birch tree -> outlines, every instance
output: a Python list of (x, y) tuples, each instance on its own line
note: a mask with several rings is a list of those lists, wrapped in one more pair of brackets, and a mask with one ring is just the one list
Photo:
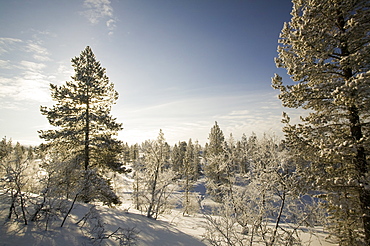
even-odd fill
[[(27, 216), (28, 214), (27, 208), (29, 203), (28, 197), (31, 191), (36, 192), (38, 191), (32, 189), (33, 182), (36, 177), (33, 168), (35, 164), (31, 162), (33, 158), (32, 148), (27, 148), (21, 145), (17, 142), (13, 148), (11, 141), (8, 141), (4, 138), (0, 143), (0, 184), (2, 188), (2, 193), (0, 197), (3, 203), (5, 201), (10, 203), (9, 211), (7, 219), (10, 220), (14, 214), (18, 220), (20, 213), (25, 225), (29, 224)], [(29, 178), (33, 176), (33, 179)]]
[[(213, 210), (212, 216), (206, 215), (208, 224), (205, 235), (212, 245), (304, 245), (299, 237), (299, 232), (302, 225), (306, 226), (306, 233), (310, 233), (310, 227), (314, 227), (322, 212), (317, 207), (316, 202), (304, 193), (305, 189), (300, 177), (300, 173), (296, 172), (295, 165), (287, 154), (285, 147), (274, 137), (265, 136), (260, 139), (253, 137), (253, 149), (247, 149), (250, 163), (247, 173), (237, 173), (228, 168), (229, 184), (223, 190), (222, 202)], [(236, 156), (229, 150), (227, 162), (227, 166), (232, 167), (233, 160)], [(227, 144), (231, 146), (232, 140), (230, 139)]]
[(139, 208), (144, 206), (148, 218), (157, 219), (159, 215), (165, 212), (168, 207), (168, 199), (171, 193), (169, 191), (169, 187), (175, 176), (169, 164), (170, 155), (169, 150), (169, 146), (166, 142), (162, 131), (161, 129), (156, 141), (149, 140), (142, 144), (143, 159), (142, 157), (141, 162), (136, 165), (134, 187), (134, 201), (141, 203), (135, 206)]
[(280, 90), (279, 97), (285, 107), (306, 109), (308, 113), (301, 118), (301, 124), (292, 124), (288, 115), (284, 114), (283, 122), (287, 124), (284, 130), (289, 147), (297, 152), (300, 158), (306, 161), (305, 174), (307, 182), (311, 182), (314, 188), (322, 194), (329, 216), (332, 233), (338, 237), (340, 243), (344, 245), (360, 245), (370, 243), (370, 202), (369, 155), (370, 61), (370, 2), (363, 0), (323, 0), (317, 1), (293, 0), (292, 18), (290, 22), (285, 23), (280, 35), (278, 51), (279, 55), (276, 59), (277, 66), (286, 69), (294, 83), (290, 85), (283, 85), (282, 78), (276, 74), (272, 81), (273, 88)]

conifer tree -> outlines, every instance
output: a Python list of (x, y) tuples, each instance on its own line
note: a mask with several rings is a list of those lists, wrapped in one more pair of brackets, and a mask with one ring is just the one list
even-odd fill
[(209, 156), (221, 153), (223, 150), (224, 142), (225, 140), (224, 135), (217, 122), (218, 121), (216, 121), (214, 126), (213, 126), (209, 135), (209, 144), (207, 148), (207, 156)]
[(285, 24), (280, 36), (279, 56), (276, 60), (277, 66), (287, 69), (289, 75), (295, 83), (291, 85), (283, 85), (281, 76), (277, 75), (272, 79), (273, 87), (280, 90), (280, 97), (285, 107), (308, 109), (308, 115), (301, 118), (302, 124), (291, 124), (289, 118), (285, 113), (283, 121), (287, 124), (284, 129), (290, 149), (295, 151), (304, 160), (305, 166), (304, 175), (322, 195), (328, 210), (331, 229), (343, 245), (360, 245), (370, 243), (370, 189), (369, 160), (370, 72), (370, 2), (363, 0), (323, 0), (317, 1), (293, 0), (292, 20)]
[(221, 186), (225, 181), (225, 173), (227, 160), (225, 149), (225, 140), (224, 135), (217, 122), (215, 124), (211, 129), (209, 136), (209, 144), (206, 151), (206, 158), (205, 173), (207, 177), (207, 186), (208, 192), (214, 196), (217, 200), (221, 194)]
[(193, 178), (194, 180), (198, 180), (199, 177), (202, 171), (201, 160), (201, 156), (202, 148), (197, 139), (193, 145), (193, 163), (192, 167), (194, 175)]
[(11, 140), (7, 140), (5, 136), (0, 142), (0, 161), (4, 158), (8, 156), (11, 153), (12, 149), (12, 142)]
[(173, 170), (176, 172), (178, 172), (180, 174), (182, 173), (184, 168), (183, 163), (185, 157), (185, 153), (187, 148), (187, 143), (184, 141), (182, 141), (177, 144), (175, 144), (172, 150), (171, 157)]
[(184, 156), (183, 162), (182, 179), (183, 177), (184, 199), (183, 206), (184, 208), (183, 215), (188, 214), (191, 212), (191, 196), (190, 192), (192, 189), (195, 181), (198, 175), (198, 166), (195, 160), (197, 155), (195, 152), (196, 151), (195, 147), (192, 142), (192, 139), (189, 139)]
[[(97, 197), (89, 197), (89, 192), (104, 189), (101, 187), (94, 187), (90, 182), (94, 180), (102, 180), (101, 175), (96, 171), (108, 168), (119, 171), (125, 171), (121, 167), (118, 156), (122, 149), (122, 143), (114, 137), (117, 133), (117, 131), (122, 130), (122, 124), (116, 123), (116, 119), (110, 115), (112, 106), (118, 98), (118, 94), (113, 85), (107, 76), (105, 70), (97, 59), (88, 45), (80, 55), (72, 59), (72, 66), (74, 67), (75, 75), (71, 77), (73, 81), (68, 81), (63, 85), (50, 85), (52, 99), (57, 103), (52, 108), (41, 107), (41, 113), (46, 116), (49, 122), (56, 129), (44, 131), (39, 131), (40, 137), (48, 142), (48, 146), (52, 148), (62, 148), (68, 153), (69, 157), (78, 163), (79, 169), (84, 173), (82, 178), (84, 183), (81, 197), (86, 203)], [(117, 202), (116, 196), (113, 200)]]
[(135, 145), (131, 145), (130, 148), (130, 159), (132, 162), (136, 161), (139, 157), (139, 145), (137, 144), (133, 144)]

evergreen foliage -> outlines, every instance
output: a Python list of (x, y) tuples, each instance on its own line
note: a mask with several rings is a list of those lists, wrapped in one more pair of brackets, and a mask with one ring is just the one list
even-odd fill
[(194, 200), (195, 200), (191, 193), (195, 182), (199, 178), (200, 166), (200, 162), (199, 157), (200, 147), (198, 143), (193, 144), (191, 139), (189, 139), (186, 149), (183, 161), (182, 180), (182, 186), (184, 189), (183, 207), (184, 207), (183, 215), (189, 214), (195, 210), (196, 208)]
[[(109, 200), (114, 203), (118, 203), (117, 196), (107, 197), (108, 193), (103, 191), (108, 184), (103, 184), (102, 176), (98, 173), (107, 168), (121, 172), (125, 171), (119, 159), (119, 155), (122, 150), (122, 143), (114, 137), (118, 131), (122, 129), (122, 124), (116, 123), (116, 119), (110, 115), (111, 107), (118, 98), (118, 94), (114, 89), (114, 85), (109, 80), (104, 69), (96, 59), (90, 47), (87, 46), (80, 55), (72, 59), (72, 65), (75, 71), (72, 81), (68, 81), (63, 85), (60, 86), (52, 84), (50, 86), (52, 99), (57, 103), (52, 108), (41, 107), (41, 113), (46, 116), (50, 124), (55, 129), (44, 131), (39, 131), (40, 137), (48, 142), (46, 146), (53, 149), (59, 150), (67, 155), (64, 161), (72, 162), (79, 180), (83, 183), (82, 190), (78, 191), (82, 200), (88, 202), (101, 196), (106, 197), (102, 200)], [(101, 195), (92, 196), (91, 190), (98, 191), (102, 191)], [(91, 181), (99, 181), (98, 184)]]
[(280, 37), (279, 56), (276, 60), (277, 66), (286, 69), (295, 83), (291, 85), (283, 85), (282, 78), (276, 74), (272, 81), (274, 88), (280, 90), (279, 97), (282, 101), (284, 106), (292, 108), (302, 108), (308, 110), (308, 115), (301, 118), (302, 124), (291, 124), (288, 116), (284, 114), (286, 140), (289, 147), (305, 166), (301, 166), (304, 176), (321, 195), (326, 202), (324, 204), (330, 216), (330, 229), (339, 239), (341, 245), (367, 245), (370, 240), (370, 197), (369, 152), (370, 140), (369, 136), (370, 80), (370, 2), (363, 0), (356, 1), (348, 0), (335, 1), (329, 0), (319, 1), (293, 0), (292, 20), (285, 24)]
[(207, 157), (209, 156), (216, 155), (222, 152), (223, 151), (224, 143), (225, 140), (223, 132), (216, 121), (214, 125), (211, 129), (211, 131), (209, 135), (209, 144), (207, 147)]
[(225, 176), (226, 165), (225, 154), (225, 140), (224, 135), (222, 131), (217, 122), (215, 124), (211, 129), (209, 136), (209, 143), (206, 149), (206, 163), (204, 168), (205, 174), (207, 178), (207, 188), (208, 192), (216, 198), (222, 194), (220, 187), (225, 181), (226, 183)]
[(179, 173), (181, 176), (181, 173), (184, 168), (184, 163), (185, 153), (187, 149), (187, 143), (184, 141), (182, 141), (178, 143), (178, 146), (176, 143), (172, 149), (171, 155), (171, 159), (173, 168), (174, 171)]

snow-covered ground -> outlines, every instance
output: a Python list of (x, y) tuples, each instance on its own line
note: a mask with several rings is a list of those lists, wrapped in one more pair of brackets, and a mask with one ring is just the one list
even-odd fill
[[(131, 231), (137, 236), (135, 245), (165, 246), (184, 245), (196, 246), (207, 245), (211, 245), (203, 238), (206, 231), (205, 227), (207, 223), (203, 215), (199, 212), (187, 216), (183, 216), (181, 208), (173, 208), (170, 213), (160, 216), (158, 220), (149, 219), (138, 210), (133, 209), (130, 196), (132, 186), (130, 177), (121, 176), (114, 179), (116, 190), (122, 197), (123, 202), (121, 206), (116, 208), (110, 208), (98, 205), (97, 204), (95, 216), (90, 217), (95, 219), (95, 224), (102, 225), (95, 228), (88, 228), (88, 226), (83, 226), (83, 221), (77, 224), (90, 210), (93, 205), (76, 203), (64, 226), (60, 227), (61, 221), (59, 220), (53, 222), (46, 232), (44, 224), (32, 222), (28, 225), (24, 225), (21, 223), (4, 223), (8, 210), (1, 207), (0, 242), (0, 246), (17, 245), (41, 245), (46, 246), (51, 245), (55, 246), (84, 245), (119, 245), (119, 241), (112, 237), (103, 240), (98, 239), (92, 240), (91, 236), (96, 238), (99, 232), (101, 236), (108, 236), (118, 228), (122, 228), (121, 232), (126, 235)], [(307, 244), (314, 245), (334, 245), (324, 241), (325, 235), (319, 227), (314, 236), (308, 233), (302, 233), (301, 236)], [(213, 203), (210, 199), (204, 198), (204, 182), (199, 182), (195, 190), (203, 200), (201, 205), (206, 206)], [(176, 196), (180, 197), (182, 193), (178, 192)]]
[[(149, 219), (138, 210), (130, 209), (127, 213), (127, 207), (131, 205), (127, 203), (117, 208), (110, 208), (102, 206), (96, 206), (100, 219), (103, 224), (105, 231), (103, 234), (107, 236), (119, 228), (126, 230), (130, 229), (138, 233), (136, 241), (137, 245), (156, 245), (160, 246), (169, 245), (190, 245), (197, 246), (206, 245), (202, 240), (204, 219), (198, 215), (190, 217), (183, 217), (181, 212), (175, 211), (158, 220)], [(4, 216), (7, 210), (2, 209), (1, 223), (0, 228), (0, 246), (13, 245), (60, 245), (64, 246), (71, 245), (93, 245), (94, 240), (89, 239), (92, 235), (86, 231), (89, 229), (84, 227), (81, 228), (82, 222), (75, 224), (84, 217), (89, 211), (90, 205), (77, 203), (74, 207), (64, 226), (60, 227), (61, 221), (59, 220), (53, 222), (46, 232), (44, 224), (37, 224), (32, 222), (27, 225), (20, 223), (4, 223)], [(94, 241), (96, 246), (99, 242), (103, 245), (119, 245), (119, 242), (113, 238)]]

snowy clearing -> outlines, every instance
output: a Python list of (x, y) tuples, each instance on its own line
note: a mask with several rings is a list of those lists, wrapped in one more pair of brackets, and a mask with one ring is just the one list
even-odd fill
[[(127, 232), (133, 232), (133, 240), (131, 245), (148, 245), (154, 246), (187, 245), (198, 246), (211, 244), (204, 237), (206, 230), (207, 221), (200, 211), (191, 215), (184, 216), (181, 207), (171, 209), (171, 212), (160, 216), (158, 220), (150, 219), (145, 216), (145, 213), (134, 209), (131, 200), (131, 190), (130, 190), (132, 179), (125, 175), (115, 177), (114, 183), (119, 184), (115, 188), (120, 191), (123, 202), (119, 207), (111, 208), (105, 206), (99, 205), (94, 206), (89, 204), (76, 203), (64, 226), (60, 228), (61, 219), (56, 219), (49, 226), (47, 232), (43, 222), (32, 222), (28, 225), (13, 221), (4, 223), (9, 208), (3, 203), (1, 209), (1, 223), (0, 228), (1, 246), (20, 245), (52, 245), (56, 246), (61, 245), (120, 245), (119, 240), (113, 237), (102, 239), (97, 238), (98, 233), (102, 236), (107, 236), (119, 228)], [(326, 246), (335, 245), (325, 241), (326, 234), (322, 232), (322, 228), (315, 228), (315, 234), (309, 233), (309, 230), (302, 232), (300, 236), (305, 245), (322, 245)], [(205, 196), (204, 181), (198, 181), (194, 191), (198, 196), (203, 198), (201, 205), (203, 210), (207, 210), (215, 203), (210, 199)], [(100, 227), (95, 225), (93, 229), (87, 222), (83, 227), (83, 221), (81, 221), (89, 212), (91, 207), (96, 208), (96, 213), (95, 224), (102, 223)], [(181, 192), (177, 191), (174, 196), (178, 199), (181, 199)], [(130, 245), (127, 241), (126, 244), (121, 245)], [(95, 231), (95, 234), (90, 232)]]

